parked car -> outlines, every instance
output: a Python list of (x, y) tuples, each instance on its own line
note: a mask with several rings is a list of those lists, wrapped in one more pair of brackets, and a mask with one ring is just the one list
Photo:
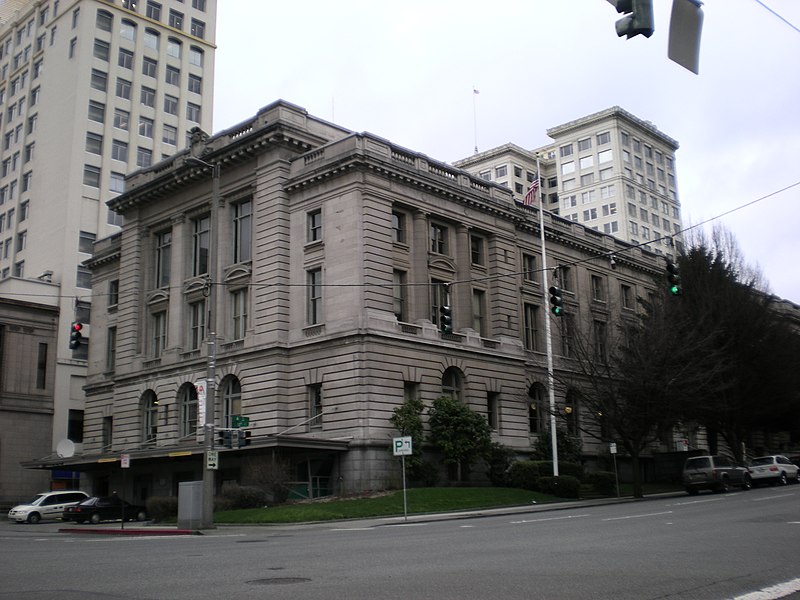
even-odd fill
[(129, 503), (116, 496), (100, 497), (95, 496), (87, 499), (75, 505), (67, 507), (63, 512), (62, 518), (67, 521), (74, 521), (78, 523), (90, 522), (95, 524), (105, 520), (134, 520), (143, 521), (147, 519), (146, 507)]
[(82, 491), (68, 490), (58, 490), (60, 491), (45, 492), (38, 494), (29, 502), (12, 507), (8, 513), (8, 519), (14, 521), (35, 524), (44, 519), (56, 519), (61, 518), (64, 509), (88, 498), (88, 494)]
[(725, 456), (713, 455), (689, 457), (685, 463), (683, 471), (683, 484), (686, 491), (691, 495), (696, 495), (701, 489), (708, 489), (718, 492), (727, 492), (730, 486), (738, 486), (745, 490), (751, 489), (752, 483), (751, 475), (747, 468), (735, 464), (733, 460)]
[(764, 483), (786, 485), (790, 482), (797, 483), (800, 469), (786, 457), (782, 455), (770, 455), (756, 458), (751, 461), (749, 467), (754, 485)]

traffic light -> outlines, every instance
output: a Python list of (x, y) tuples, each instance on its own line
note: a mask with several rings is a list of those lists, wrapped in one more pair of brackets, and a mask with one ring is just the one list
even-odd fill
[(671, 295), (676, 296), (682, 295), (682, 290), (680, 273), (678, 265), (670, 261), (667, 264), (667, 276), (669, 284), (669, 290)]
[(238, 443), (238, 447), (242, 447), (250, 445), (251, 441), (250, 439), (251, 435), (250, 431), (241, 430), (239, 433)]
[(69, 350), (75, 350), (79, 348), (81, 344), (83, 335), (81, 333), (83, 327), (82, 323), (76, 321), (71, 324), (71, 329), (69, 341)]
[(654, 32), (653, 4), (652, 0), (617, 0), (616, 5), (617, 12), (627, 14), (624, 17), (616, 22), (616, 32), (619, 37), (625, 36), (629, 39), (640, 34), (649, 38)]
[(562, 292), (559, 287), (553, 286), (549, 287), (551, 311), (555, 316), (560, 316), (563, 312), (563, 303)]
[(447, 304), (443, 304), (440, 308), (440, 329), (441, 333), (453, 333), (452, 320), (452, 308)]
[(228, 448), (233, 448), (232, 439), (232, 430), (222, 430), (218, 432), (218, 442), (220, 446)]

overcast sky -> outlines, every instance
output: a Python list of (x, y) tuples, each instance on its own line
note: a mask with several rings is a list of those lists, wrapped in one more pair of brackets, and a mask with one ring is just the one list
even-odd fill
[[(214, 127), (216, 132), (253, 117), (260, 108), (280, 98), (304, 107), (312, 114), (358, 132), (368, 131), (437, 160), (451, 162), (472, 155), (476, 140), (480, 151), (509, 142), (531, 149), (550, 143), (546, 129), (618, 104), (681, 143), (676, 155), (677, 176), (684, 226), (704, 221), (800, 182), (800, 31), (779, 19), (756, 0), (707, 0), (698, 76), (667, 59), (668, 28), (672, 0), (655, 0), (655, 34), (651, 37), (617, 38), (613, 24), (620, 17), (606, 0), (406, 0), (397, 3), (374, 0), (309, 0), (285, 3), (220, 0), (218, 11)], [(773, 293), (800, 304), (800, 184), (719, 219), (734, 234), (748, 263), (760, 267)], [(765, 4), (800, 29), (800, 0), (763, 0)]]

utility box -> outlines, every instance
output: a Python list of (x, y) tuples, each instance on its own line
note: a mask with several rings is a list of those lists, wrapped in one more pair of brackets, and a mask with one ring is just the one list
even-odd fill
[(203, 481), (190, 481), (188, 482), (179, 482), (178, 495), (178, 508), (177, 525), (179, 529), (198, 529), (202, 526), (203, 500)]

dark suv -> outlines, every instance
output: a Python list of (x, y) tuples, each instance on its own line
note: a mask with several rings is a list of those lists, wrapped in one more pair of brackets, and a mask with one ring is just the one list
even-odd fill
[(706, 456), (697, 456), (687, 459), (683, 471), (683, 484), (687, 492), (691, 495), (696, 495), (702, 489), (708, 489), (718, 492), (727, 492), (730, 486), (737, 486), (745, 490), (752, 488), (752, 480), (748, 469), (737, 465), (728, 457), (716, 455), (708, 455)]

